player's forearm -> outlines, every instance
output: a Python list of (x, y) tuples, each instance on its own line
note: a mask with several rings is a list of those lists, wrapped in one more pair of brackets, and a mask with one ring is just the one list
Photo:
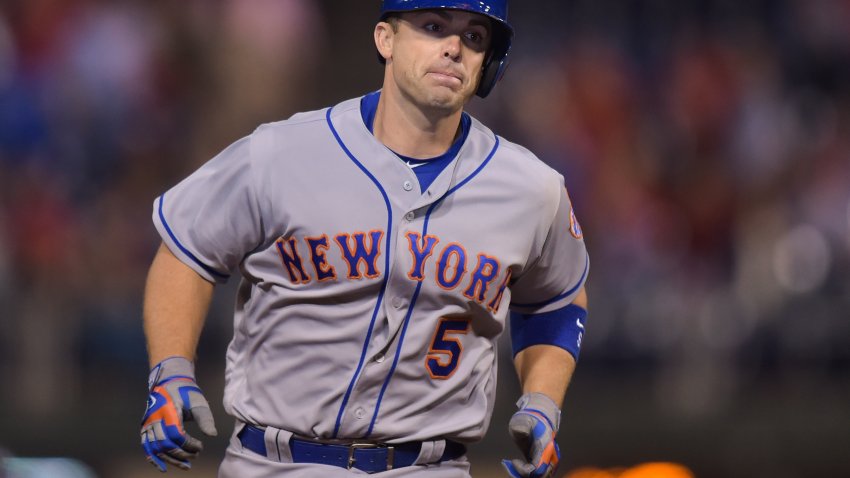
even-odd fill
[(169, 356), (181, 356), (193, 359), (201, 332), (213, 293), (214, 286), (176, 258), (165, 246), (161, 245), (154, 259), (148, 274), (145, 292), (143, 317), (150, 364), (153, 366)]
[(515, 363), (522, 388), (523, 394), (534, 392), (543, 393), (553, 400), (560, 408), (570, 380), (575, 369), (576, 363), (572, 356), (564, 349), (548, 345), (535, 345), (524, 350), (516, 356)]
[[(522, 351), (516, 355), (514, 362), (521, 384), (523, 393), (537, 392), (546, 394), (560, 407), (576, 366), (576, 361), (570, 353), (559, 347), (548, 345), (534, 345)], [(586, 291), (582, 288), (573, 303), (587, 310), (588, 302)]]

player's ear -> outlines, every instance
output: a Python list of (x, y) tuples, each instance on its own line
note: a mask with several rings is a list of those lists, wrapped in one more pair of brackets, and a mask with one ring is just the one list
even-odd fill
[(394, 35), (394, 30), (392, 25), (387, 22), (378, 22), (375, 28), (374, 35), (375, 45), (380, 56), (385, 60), (389, 60), (392, 55), (392, 50)]

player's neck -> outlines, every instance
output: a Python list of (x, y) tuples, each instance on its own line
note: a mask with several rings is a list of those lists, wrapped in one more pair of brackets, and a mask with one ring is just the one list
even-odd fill
[(426, 159), (441, 155), (449, 149), (459, 133), (462, 110), (448, 114), (435, 111), (425, 111), (408, 101), (398, 101), (397, 96), (385, 90), (381, 95), (375, 116), (373, 131), (375, 137), (390, 149), (397, 153), (411, 158)]

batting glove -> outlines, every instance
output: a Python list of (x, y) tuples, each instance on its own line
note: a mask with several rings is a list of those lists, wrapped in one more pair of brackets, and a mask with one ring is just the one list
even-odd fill
[(509, 423), (509, 431), (513, 439), (523, 453), (524, 459), (503, 460), (502, 463), (511, 477), (516, 478), (549, 478), (554, 474), (560, 458), (560, 452), (555, 440), (560, 420), (560, 411), (556, 404), (547, 396), (541, 393), (529, 393), (522, 396), (517, 403), (519, 410), (512, 417)]
[(141, 427), (141, 443), (148, 460), (162, 472), (166, 472), (166, 463), (186, 470), (191, 468), (190, 459), (194, 459), (203, 448), (201, 441), (188, 435), (184, 426), (185, 421), (196, 421), (201, 431), (208, 436), (217, 435), (213, 417), (206, 399), (195, 381), (193, 363), (182, 357), (171, 357), (161, 362), (152, 369), (149, 378), (149, 396)]

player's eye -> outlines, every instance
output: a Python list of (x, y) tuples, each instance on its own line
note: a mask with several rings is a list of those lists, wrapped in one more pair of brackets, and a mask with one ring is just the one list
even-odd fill
[(443, 30), (442, 26), (438, 24), (433, 22), (428, 22), (430, 23), (426, 23), (423, 27), (426, 31), (434, 33), (438, 33), (442, 31), (444, 31)]
[(464, 33), (464, 40), (472, 49), (484, 51), (487, 47), (488, 49), (489, 39), (486, 32), (478, 29), (474, 29), (476, 30), (471, 30)]

